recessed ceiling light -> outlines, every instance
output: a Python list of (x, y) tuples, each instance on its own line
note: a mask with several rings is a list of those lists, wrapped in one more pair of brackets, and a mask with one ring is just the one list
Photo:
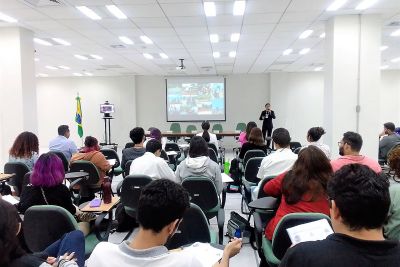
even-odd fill
[(90, 56), (95, 59), (100, 60), (102, 60), (104, 58), (98, 55), (92, 54)]
[(97, 14), (91, 9), (86, 6), (76, 6), (77, 9), (81, 12), (88, 17), (93, 20), (101, 20), (101, 17)]
[(153, 56), (152, 55), (147, 53), (143, 53), (143, 56), (147, 59), (153, 59)]
[(140, 38), (144, 43), (149, 44), (153, 44), (153, 41), (148, 37), (144, 35), (143, 35), (141, 36), (140, 37)]
[(168, 59), (168, 56), (164, 53), (159, 53), (160, 57), (164, 59)]
[(313, 69), (315, 70), (313, 71), (319, 71), (323, 70), (323, 67), (317, 67)]
[(106, 7), (110, 13), (111, 13), (116, 17), (119, 19), (127, 19), (127, 17), (117, 6), (113, 5), (106, 5)]
[(72, 44), (62, 39), (58, 38), (51, 38), (52, 40), (62, 45), (66, 46), (70, 46)]
[(335, 11), (342, 7), (347, 1), (348, 0), (336, 0), (325, 10), (330, 11)]
[(220, 52), (213, 52), (213, 57), (216, 58), (220, 58)]
[(380, 47), (380, 51), (384, 51), (384, 50), (388, 49), (388, 46), (384, 45)]
[(358, 10), (363, 10), (367, 9), (376, 3), (379, 0), (365, 0), (363, 1), (357, 5), (355, 9)]
[(299, 53), (300, 55), (304, 55), (310, 52), (310, 48), (303, 48), (305, 49), (301, 49)]
[(35, 76), (38, 77), (47, 77), (50, 75), (43, 73), (39, 73)]
[(229, 53), (229, 57), (234, 58), (236, 57), (236, 51), (230, 51)]
[(119, 40), (128, 45), (133, 45), (134, 43), (131, 39), (125, 36), (119, 36)]
[(218, 43), (219, 42), (219, 38), (218, 34), (210, 34), (210, 39), (211, 43)]
[(11, 23), (16, 23), (17, 21), (16, 19), (12, 17), (0, 12), (0, 20), (3, 21)]
[(390, 35), (394, 37), (396, 37), (400, 36), (400, 29), (393, 31)]
[(383, 65), (379, 68), (382, 70), (389, 68), (389, 65)]
[(70, 67), (62, 65), (58, 66), (58, 68), (66, 70), (69, 70), (70, 68)]
[(59, 68), (52, 66), (44, 66), (48, 69), (52, 70), (56, 70)]
[(293, 49), (288, 49), (284, 50), (282, 54), (286, 56), (286, 55), (290, 55), (293, 51)]
[(83, 76), (83, 74), (79, 73), (73, 73), (74, 76)]
[(326, 37), (326, 33), (324, 32), (322, 33), (321, 33), (319, 37), (322, 39)]
[(299, 37), (299, 39), (305, 39), (309, 37), (313, 32), (313, 30), (307, 30), (302, 33), (301, 34)]
[(36, 62), (40, 61), (40, 59), (38, 58), (34, 58), (35, 63)]
[(400, 57), (399, 57), (392, 59), (391, 62), (395, 63), (400, 62)]
[(245, 10), (246, 2), (244, 1), (236, 1), (234, 2), (233, 11), (233, 15), (238, 16), (242, 16), (244, 14)]
[(212, 16), (216, 16), (216, 10), (215, 3), (213, 2), (204, 2), (204, 10), (207, 17)]
[(74, 55), (74, 57), (75, 57), (82, 60), (87, 60), (89, 59), (85, 56), (79, 55)]
[(85, 75), (89, 76), (93, 76), (93, 74), (89, 72), (84, 72)]
[(240, 37), (240, 33), (233, 33), (232, 35), (231, 33), (230, 41), (233, 42), (238, 42)]
[(35, 43), (47, 46), (51, 46), (53, 45), (49, 42), (38, 38), (33, 38), (33, 40)]

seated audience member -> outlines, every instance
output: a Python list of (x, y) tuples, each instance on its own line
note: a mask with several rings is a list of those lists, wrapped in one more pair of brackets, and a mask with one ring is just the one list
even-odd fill
[(143, 142), (143, 147), (145, 148), (149, 140), (155, 139), (161, 142), (162, 146), (162, 149), (165, 149), (165, 145), (167, 141), (167, 138), (163, 138), (162, 135), (161, 131), (157, 128), (153, 127), (150, 127), (149, 130), (150, 133), (148, 139), (147, 137), (144, 143)]
[(153, 179), (157, 179), (166, 178), (175, 181), (176, 179), (175, 174), (165, 161), (164, 159), (160, 158), (162, 146), (160, 142), (156, 139), (152, 139), (147, 142), (146, 151), (144, 155), (132, 161), (129, 174), (140, 174), (147, 175)]
[[(287, 129), (282, 128), (278, 128), (272, 133), (272, 138), (276, 151), (270, 154), (263, 159), (258, 170), (257, 177), (262, 180), (266, 177), (272, 176), (276, 176), (290, 170), (297, 159), (297, 155), (290, 150), (290, 142), (291, 138), (289, 133)], [(256, 199), (259, 191), (258, 185), (252, 192), (252, 199)]]
[[(20, 198), (20, 201), (17, 206), (18, 210), (23, 214), (29, 208), (36, 205), (53, 205), (63, 207), (73, 215), (75, 215), (82, 220), (86, 220), (86, 221), (97, 218), (89, 213), (82, 213), (72, 202), (70, 192), (66, 185), (63, 184), (65, 174), (63, 164), (60, 158), (55, 154), (48, 152), (49, 153), (42, 154), (35, 165), (32, 173), (30, 177), (30, 184), (23, 188)], [(89, 233), (90, 228), (88, 223), (82, 222), (78, 225), (85, 235)]]
[(152, 127), (149, 128), (150, 134), (149, 138), (146, 138), (145, 143), (144, 141), (143, 147), (146, 148), (147, 142), (150, 140), (154, 139), (160, 141), (162, 145), (161, 154), (161, 156), (159, 156), (168, 162), (169, 162), (169, 158), (165, 150), (165, 146), (167, 142), (167, 138), (166, 137), (162, 137), (162, 133), (161, 132), (158, 128)]
[(280, 220), (287, 214), (299, 212), (314, 212), (323, 213), (329, 216), (329, 207), (326, 194), (327, 184), (333, 173), (332, 168), (328, 159), (320, 149), (314, 146), (310, 146), (301, 150), (296, 161), (291, 170), (278, 176), (265, 184), (263, 189), (266, 194), (277, 198), (281, 197), (281, 202), (274, 218), (268, 224), (265, 230), (266, 237), (271, 240), (275, 229)]
[(241, 146), (248, 141), (248, 139), (250, 135), (251, 130), (256, 127), (257, 127), (257, 124), (253, 121), (251, 121), (247, 123), (246, 130), (245, 132), (241, 132), (239, 136), (239, 141), (241, 145)]
[(44, 250), (43, 252), (31, 254), (27, 253), (22, 247), (19, 242), (18, 235), (21, 229), (21, 220), (17, 211), (16, 208), (6, 201), (0, 199), (0, 266), (9, 267), (20, 267), (24, 266), (35, 267), (49, 267), (53, 266), (66, 267), (84, 267), (85, 259), (85, 241), (82, 232), (77, 230), (66, 234), (58, 241), (57, 241)]
[[(396, 240), (400, 240), (400, 184), (395, 183), (390, 185), (389, 191), (391, 200), (391, 204), (389, 210), (388, 219), (384, 226), (384, 232), (385, 236), (389, 239)], [(388, 156), (388, 162), (390, 169), (394, 171), (396, 176), (400, 178), (400, 146), (391, 151)]]
[(382, 170), (380, 166), (377, 161), (373, 159), (366, 156), (360, 155), (360, 151), (362, 147), (363, 141), (361, 136), (357, 133), (349, 131), (343, 134), (342, 141), (338, 142), (339, 148), (339, 153), (340, 157), (335, 160), (331, 160), (331, 164), (334, 172), (338, 170), (343, 166), (349, 164), (360, 164), (365, 165), (369, 167), (377, 173), (380, 173)]
[(51, 151), (56, 150), (60, 151), (64, 154), (68, 161), (70, 160), (73, 154), (77, 153), (77, 147), (73, 141), (69, 139), (70, 135), (70, 131), (68, 125), (62, 125), (58, 127), (58, 136), (49, 142), (49, 150)]
[(207, 121), (203, 121), (201, 126), (203, 130), (203, 132), (202, 133), (198, 133), (197, 136), (199, 136), (203, 137), (206, 142), (209, 143), (214, 144), (218, 152), (219, 147), (218, 140), (217, 141), (217, 136), (214, 134), (209, 132), (210, 127), (210, 123)]
[(240, 149), (239, 159), (243, 159), (247, 151), (252, 150), (261, 150), (265, 152), (266, 154), (267, 150), (267, 147), (264, 141), (264, 140), (261, 129), (257, 127), (256, 127), (251, 130), (251, 131), (247, 142), (243, 144), (241, 150)]
[(329, 146), (323, 143), (322, 144), (321, 137), (326, 133), (325, 130), (321, 127), (313, 127), (311, 128), (310, 128), (307, 134), (307, 140), (309, 143), (304, 147), (312, 146), (310, 145), (315, 146), (322, 150), (328, 159), (330, 159), (330, 150)]
[(133, 160), (143, 155), (146, 151), (145, 147), (143, 147), (143, 144), (145, 140), (145, 133), (143, 128), (139, 127), (136, 127), (130, 131), (130, 137), (133, 143), (134, 143), (134, 147), (126, 148), (122, 150), (122, 154), (121, 165), (124, 170), (126, 164), (129, 160)]
[(400, 144), (400, 136), (395, 133), (395, 127), (394, 123), (390, 122), (388, 122), (384, 124), (384, 129), (382, 133), (378, 136), (382, 138), (379, 142), (379, 159), (383, 161), (386, 161), (388, 152), (392, 149), (395, 145)]
[(214, 183), (219, 194), (222, 192), (223, 188), (222, 181), (221, 170), (219, 165), (209, 158), (209, 152), (208, 147), (206, 141), (202, 137), (198, 136), (194, 136), (191, 140), (189, 150), (189, 156), (177, 166), (175, 173), (178, 182), (182, 182), (186, 178), (192, 176), (196, 176), (209, 177)]
[[(101, 267), (116, 266), (123, 267), (127, 266), (176, 267), (199, 267), (203, 266), (199, 261), (196, 255), (184, 249), (183, 250), (174, 252), (170, 251), (164, 246), (168, 239), (174, 235), (183, 217), (185, 211), (189, 206), (189, 196), (186, 190), (182, 186), (167, 179), (156, 180), (144, 187), (138, 202), (137, 218), (139, 225), (139, 230), (132, 241), (125, 241), (119, 245), (108, 242), (102, 242), (97, 245), (87, 262), (87, 267)], [(236, 239), (226, 245), (221, 260), (213, 265), (215, 267), (229, 266), (229, 259), (234, 256), (240, 251), (241, 243), (240, 239)]]
[(84, 144), (85, 146), (77, 153), (73, 155), (71, 159), (71, 163), (75, 161), (82, 160), (89, 161), (93, 163), (97, 168), (100, 174), (100, 178), (96, 186), (99, 187), (102, 183), (106, 174), (112, 167), (107, 160), (104, 155), (100, 152), (100, 148), (98, 142), (96, 138), (88, 135), (85, 139)]
[(25, 164), (31, 171), (34, 165), (38, 158), (39, 148), (39, 142), (37, 137), (34, 133), (30, 132), (23, 132), (18, 135), (13, 144), (9, 152), (9, 162), (20, 162)]
[(364, 165), (356, 164), (351, 164), (341, 168), (328, 183), (328, 192), (330, 204), (330, 215), (335, 233), (328, 236), (325, 240), (300, 243), (289, 249), (281, 262), (280, 267), (300, 267), (304, 266), (311, 267), (350, 267), (359, 266), (392, 267), (399, 266), (400, 260), (400, 246), (399, 241), (384, 240), (382, 227), (386, 219), (390, 204), (389, 183), (387, 179)]

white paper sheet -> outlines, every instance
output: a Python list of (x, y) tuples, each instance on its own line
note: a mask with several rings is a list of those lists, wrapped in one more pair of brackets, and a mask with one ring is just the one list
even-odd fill
[(301, 242), (310, 241), (323, 240), (329, 235), (333, 233), (333, 231), (331, 227), (326, 219), (323, 219), (300, 225), (286, 229), (291, 240), (293, 245), (297, 244)]

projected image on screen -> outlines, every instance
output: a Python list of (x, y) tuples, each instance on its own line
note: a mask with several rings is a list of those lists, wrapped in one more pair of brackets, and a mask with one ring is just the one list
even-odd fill
[(167, 121), (187, 121), (210, 120), (225, 120), (225, 86), (224, 79), (192, 79), (167, 79)]

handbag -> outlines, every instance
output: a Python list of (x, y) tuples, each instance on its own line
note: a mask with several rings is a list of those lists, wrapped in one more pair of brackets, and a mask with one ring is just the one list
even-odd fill
[(242, 243), (250, 243), (253, 239), (252, 235), (254, 235), (254, 228), (250, 226), (250, 223), (244, 218), (236, 212), (232, 211), (231, 214), (230, 218), (227, 224), (227, 235), (231, 238), (237, 237), (238, 238), (242, 238)]

